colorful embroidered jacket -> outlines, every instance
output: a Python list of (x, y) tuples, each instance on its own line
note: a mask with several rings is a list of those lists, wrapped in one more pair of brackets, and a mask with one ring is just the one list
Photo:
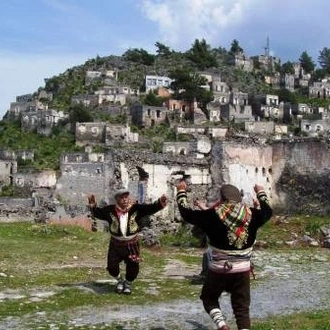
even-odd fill
[(103, 207), (99, 207), (89, 208), (93, 216), (101, 220), (104, 220), (108, 222), (111, 235), (118, 237), (124, 237), (122, 236), (130, 237), (137, 234), (140, 230), (141, 226), (141, 219), (146, 216), (151, 215), (159, 211), (164, 208), (159, 199), (153, 203), (149, 204), (132, 204), (127, 210), (127, 228), (126, 233), (122, 234), (120, 227), (120, 223), (119, 218), (121, 212), (117, 209), (116, 205), (108, 205)]
[(205, 210), (194, 210), (189, 207), (187, 201), (187, 196), (185, 191), (178, 191), (177, 196), (177, 201), (180, 213), (184, 220), (201, 228), (208, 237), (209, 241), (209, 249), (208, 249), (210, 261), (209, 266), (212, 270), (220, 272), (241, 272), (250, 269), (250, 260), (254, 243), (256, 239), (257, 230), (271, 218), (272, 212), (266, 193), (260, 190), (257, 195), (260, 205), (260, 209), (250, 208), (245, 203), (230, 202), (226, 202), (219, 205), (214, 208)]

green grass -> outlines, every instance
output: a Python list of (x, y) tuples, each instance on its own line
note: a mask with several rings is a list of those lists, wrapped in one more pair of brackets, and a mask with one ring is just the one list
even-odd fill
[[(200, 287), (190, 285), (187, 281), (172, 279), (164, 279), (162, 275), (168, 260), (177, 252), (174, 248), (159, 249), (149, 249), (142, 247), (142, 257), (140, 279), (134, 285), (134, 290), (136, 294), (129, 299), (125, 296), (113, 295), (114, 287), (111, 283), (98, 283), (97, 280), (110, 278), (105, 268), (109, 237), (109, 233), (89, 232), (77, 227), (38, 224), (17, 223), (13, 224), (0, 224), (0, 271), (7, 276), (0, 277), (1, 291), (16, 290), (26, 297), (19, 299), (6, 299), (0, 305), (0, 318), (9, 315), (23, 315), (37, 310), (52, 311), (55, 305), (57, 310), (64, 310), (80, 306), (126, 303), (142, 305), (147, 302), (159, 302), (174, 299), (180, 299), (185, 296), (190, 297), (197, 297)], [(36, 288), (43, 290), (51, 290), (61, 288), (54, 295), (36, 303), (29, 301), (30, 291)], [(195, 257), (179, 253), (178, 258), (190, 263), (194, 260), (197, 264), (201, 260), (197, 254)], [(146, 280), (155, 286), (158, 294), (148, 293), (145, 283)], [(93, 291), (101, 293), (93, 295)], [(83, 288), (90, 288), (86, 292)]]
[[(150, 248), (142, 247), (142, 254), (141, 271), (138, 279), (134, 284), (134, 294), (130, 297), (113, 294), (115, 284), (101, 281), (110, 279), (105, 267), (109, 238), (109, 233), (89, 232), (77, 227), (24, 223), (0, 224), (0, 272), (5, 275), (0, 276), (0, 292), (13, 292), (23, 296), (16, 299), (7, 299), (0, 301), (0, 321), (8, 316), (16, 316), (21, 317), (39, 311), (49, 312), (60, 311), (65, 312), (77, 307), (95, 307), (125, 305), (141, 305), (147, 303), (158, 303), (185, 299), (199, 300), (201, 285), (192, 282), (185, 278), (168, 277), (164, 275), (169, 261), (173, 260), (187, 268), (200, 269), (203, 249), (186, 247), (190, 237), (185, 233), (180, 233), (178, 238), (167, 238), (162, 241), (163, 246), (156, 248)], [(310, 313), (296, 314), (288, 316), (269, 318), (262, 320), (253, 320), (253, 329), (257, 330), (286, 329), (305, 329), (330, 330), (329, 321), (329, 311), (311, 311)], [(271, 222), (265, 226), (260, 234), (260, 239), (270, 240), (287, 240), (293, 230), (300, 235), (308, 228), (317, 228), (327, 221), (322, 218), (293, 217), (287, 223), (277, 224)], [(314, 250), (307, 249), (302, 244), (300, 253), (303, 257), (296, 262), (308, 261)], [(34, 291), (54, 292), (49, 296), (35, 301), (31, 299)], [(94, 329), (126, 329), (118, 324), (114, 324), (108, 327), (99, 325)], [(280, 249), (276, 246), (276, 251), (291, 252), (283, 245)], [(183, 247), (176, 244), (184, 235)], [(63, 322), (66, 316), (61, 316)], [(133, 324), (129, 329), (135, 329)], [(83, 327), (79, 329), (89, 329)]]
[[(282, 243), (289, 241), (293, 239), (293, 234), (297, 234), (298, 237), (302, 238), (304, 234), (308, 234), (316, 239), (320, 239), (319, 233), (319, 229), (322, 225), (329, 224), (329, 217), (309, 216), (299, 215), (296, 215), (285, 218), (286, 217), (274, 217), (267, 223), (258, 231), (258, 240), (262, 240), (267, 242), (267, 246), (272, 247), (289, 247)], [(303, 242), (297, 245), (300, 248), (304, 246)]]

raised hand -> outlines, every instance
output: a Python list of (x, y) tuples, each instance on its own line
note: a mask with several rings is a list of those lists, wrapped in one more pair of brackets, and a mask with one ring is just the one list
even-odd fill
[(260, 190), (261, 191), (265, 189), (264, 188), (262, 185), (256, 184), (255, 183), (254, 190), (257, 194)]
[(160, 201), (163, 206), (166, 206), (167, 204), (168, 199), (166, 195), (164, 194), (160, 197)]
[(89, 195), (88, 196), (88, 203), (90, 207), (94, 207), (96, 206), (96, 202), (95, 195), (91, 194)]
[(182, 190), (186, 191), (187, 189), (187, 185), (185, 181), (183, 180), (181, 180), (177, 185), (176, 187), (178, 191), (181, 190)]

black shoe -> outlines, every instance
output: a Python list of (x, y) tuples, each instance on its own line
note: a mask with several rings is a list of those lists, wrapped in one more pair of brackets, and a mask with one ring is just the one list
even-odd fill
[(124, 283), (124, 287), (122, 292), (125, 294), (130, 295), (132, 291), (131, 290), (131, 283), (129, 281), (125, 280)]
[(124, 282), (121, 278), (120, 280), (118, 280), (116, 287), (116, 292), (120, 294), (123, 293), (124, 289)]

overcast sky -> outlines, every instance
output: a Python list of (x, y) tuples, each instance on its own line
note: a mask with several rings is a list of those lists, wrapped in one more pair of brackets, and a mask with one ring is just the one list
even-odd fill
[(0, 6), (0, 119), (6, 111), (11, 102), (15, 101), (15, 96), (36, 91), (40, 86), (44, 87), (44, 79), (58, 74), (73, 66), (83, 64), (86, 60), (98, 56), (121, 55), (129, 48), (142, 48), (155, 53), (155, 42), (161, 42), (177, 51), (184, 51), (190, 48), (195, 39), (205, 39), (213, 47), (221, 46), (228, 49), (233, 39), (237, 39), (247, 55), (263, 54), (267, 36), (270, 40), (270, 49), (273, 55), (279, 56), (283, 61), (297, 61), (301, 53), (306, 50), (316, 63), (320, 50), (324, 47), (330, 47), (330, 0), (146, 0), (2, 0)]

